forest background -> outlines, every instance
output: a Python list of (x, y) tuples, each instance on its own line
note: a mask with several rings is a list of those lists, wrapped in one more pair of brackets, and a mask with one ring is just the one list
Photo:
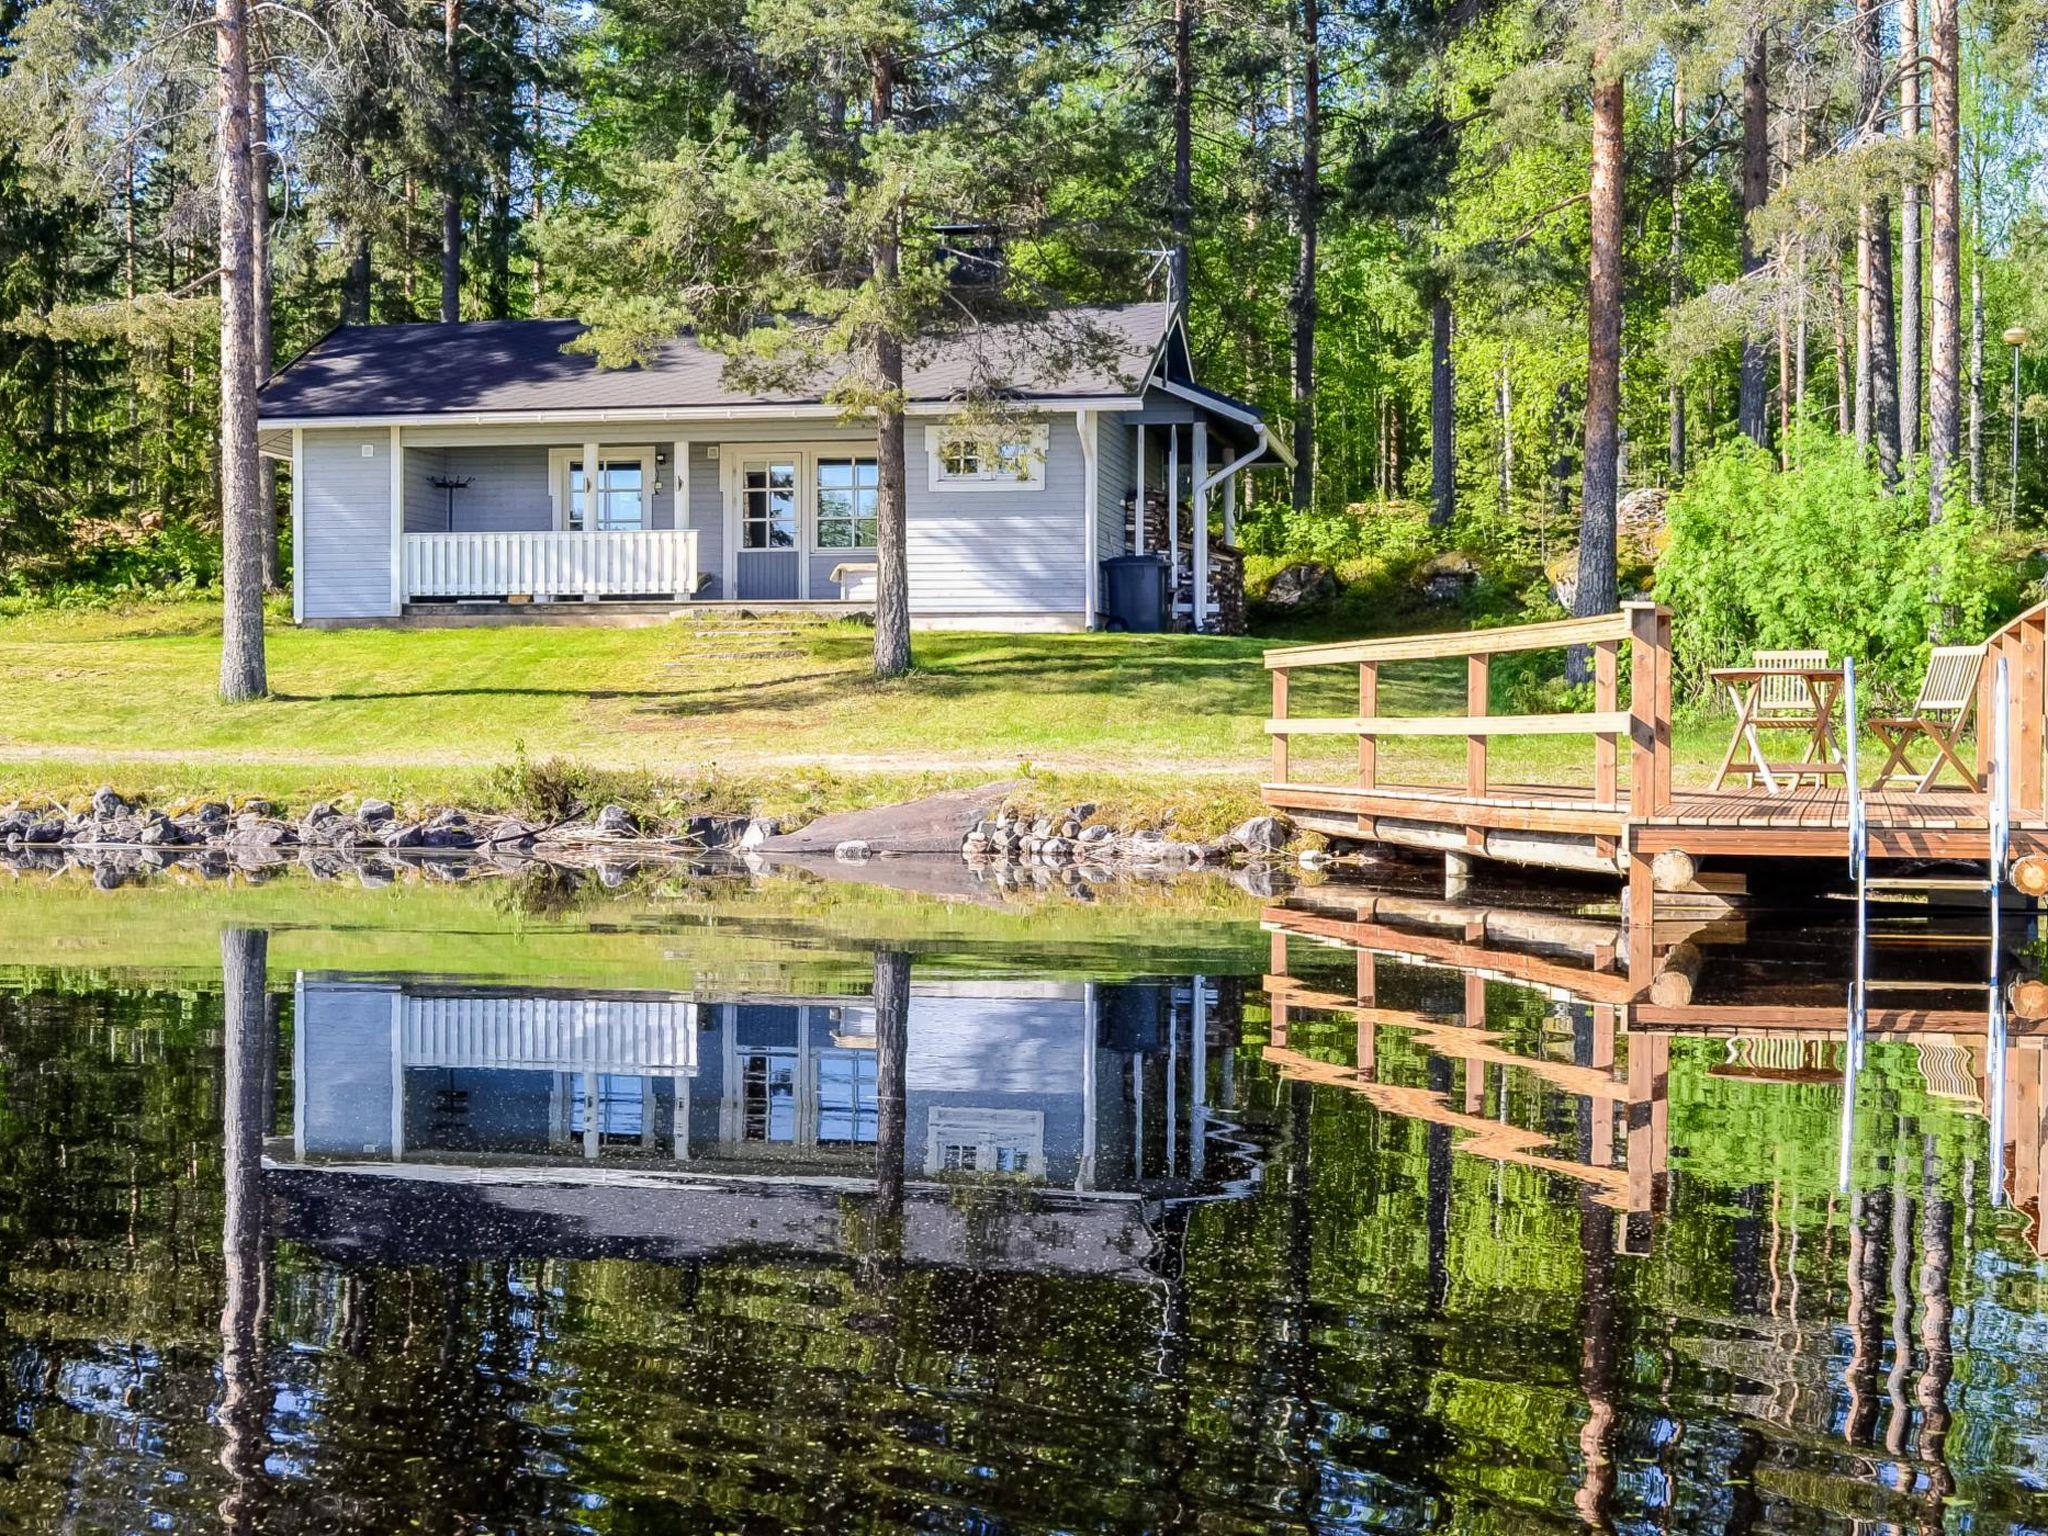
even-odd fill
[[(246, 166), (252, 215), (247, 342), (258, 375), (341, 323), (578, 314), (626, 335), (673, 326), (678, 252), (703, 236), (699, 174), (722, 155), (830, 174), (833, 136), (876, 109), (846, 91), (842, 55), (891, 50), (901, 123), (954, 127), (953, 153), (916, 162), (918, 213), (899, 230), (908, 264), (927, 258), (940, 217), (998, 223), (1013, 273), (1048, 302), (1184, 297), (1201, 377), (1291, 424), (1302, 470), (1266, 482), (1243, 524), (1260, 575), (1302, 558), (1332, 563), (1347, 583), (1331, 623), (1352, 630), (1601, 609), (1646, 586), (1680, 607), (1687, 663), (1696, 669), (1756, 643), (1823, 643), (1906, 676), (1931, 634), (1974, 635), (2027, 596), (2048, 483), (2040, 88), (2044, 13), (2028, 0), (1694, 3), (1683, 0), (974, 0), (941, 8), (894, 0), (599, 0), (185, 0), (0, 0), (0, 589), (14, 606), (211, 589), (223, 580), (221, 422), (224, 165)], [(247, 49), (239, 146), (221, 104), (226, 29)], [(267, 581), (284, 579), (278, 473), (262, 472)]]

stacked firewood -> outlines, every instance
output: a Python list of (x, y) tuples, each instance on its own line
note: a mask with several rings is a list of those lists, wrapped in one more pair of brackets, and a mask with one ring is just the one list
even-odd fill
[(1247, 634), (1246, 606), (1244, 591), (1244, 558), (1241, 550), (1213, 539), (1209, 548), (1209, 579), (1210, 607), (1208, 632), (1229, 635)]
[[(1214, 536), (1209, 543), (1210, 633), (1245, 634), (1246, 626), (1242, 553)], [(1177, 618), (1174, 628), (1187, 628), (1192, 607), (1193, 587), (1192, 513), (1184, 503), (1177, 521), (1179, 584), (1173, 595)], [(1167, 552), (1170, 532), (1166, 496), (1159, 490), (1146, 491), (1143, 550), (1155, 553)], [(1134, 552), (1138, 549), (1136, 498), (1134, 492), (1124, 497), (1124, 548)]]

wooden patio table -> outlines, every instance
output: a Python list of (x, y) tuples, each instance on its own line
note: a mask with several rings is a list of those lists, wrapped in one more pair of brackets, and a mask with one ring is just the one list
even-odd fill
[[(1833, 734), (1836, 710), (1844, 684), (1844, 670), (1838, 666), (1814, 668), (1768, 668), (1751, 666), (1713, 669), (1709, 679), (1726, 688), (1738, 714), (1729, 745), (1711, 788), (1718, 791), (1730, 774), (1744, 774), (1754, 783), (1760, 779), (1769, 794), (1779, 792), (1779, 775), (1788, 776), (1794, 789), (1803, 777), (1812, 776), (1817, 781), (1847, 773)], [(1796, 678), (1804, 680), (1813, 706), (1810, 714), (1774, 717), (1759, 714), (1764, 682)], [(1760, 730), (1796, 731), (1807, 736), (1806, 754), (1800, 762), (1768, 762), (1759, 739)]]

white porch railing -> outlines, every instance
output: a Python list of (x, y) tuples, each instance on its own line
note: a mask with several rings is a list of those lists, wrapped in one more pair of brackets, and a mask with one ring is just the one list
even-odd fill
[(582, 598), (663, 595), (686, 601), (697, 588), (696, 531), (687, 529), (591, 532), (550, 531), (538, 532), (405, 534), (403, 540), (403, 580), (406, 599), (526, 596), (556, 598)]

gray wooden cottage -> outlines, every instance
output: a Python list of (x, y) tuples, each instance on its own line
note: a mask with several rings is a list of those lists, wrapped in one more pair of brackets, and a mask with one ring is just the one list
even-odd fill
[[(735, 389), (718, 354), (686, 336), (668, 343), (645, 366), (610, 370), (563, 348), (581, 333), (574, 320), (340, 327), (273, 377), (260, 396), (262, 450), (291, 464), (294, 618), (311, 627), (388, 622), (457, 613), (512, 619), (571, 601), (593, 619), (621, 609), (726, 603), (855, 612), (873, 601), (875, 476), (873, 434), (819, 397)], [(1143, 304), (1061, 312), (1067, 334), (1087, 338), (1057, 365), (1032, 353), (1044, 324), (999, 326), (914, 352), (909, 364), (908, 555), (912, 621), (923, 627), (1041, 630), (1094, 628), (1104, 622), (1101, 561), (1167, 546), (1180, 625), (1205, 630), (1215, 623), (1213, 540), (1232, 542), (1241, 475), (1289, 457), (1254, 409), (1196, 383), (1184, 328), (1172, 305)], [(966, 425), (958, 402), (993, 383), (1009, 400), (998, 432)]]

